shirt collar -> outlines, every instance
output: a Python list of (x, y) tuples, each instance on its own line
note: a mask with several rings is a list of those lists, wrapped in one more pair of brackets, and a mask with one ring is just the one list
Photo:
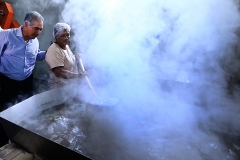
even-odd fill
[(22, 37), (23, 37), (22, 30), (22, 26), (23, 28), (22, 24), (18, 29), (17, 27), (17, 36)]
[[(22, 25), (18, 28), (17, 29), (17, 36), (24, 38), (23, 36), (22, 29), (23, 25)], [(29, 39), (29, 43), (30, 43), (34, 40), (31, 39)]]

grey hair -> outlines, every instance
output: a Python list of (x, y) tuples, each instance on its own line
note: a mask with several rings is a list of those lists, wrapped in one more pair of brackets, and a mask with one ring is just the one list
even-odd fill
[(24, 22), (26, 22), (30, 25), (33, 25), (35, 19), (36, 20), (37, 20), (41, 22), (44, 22), (44, 19), (41, 15), (41, 14), (35, 11), (34, 11), (27, 13), (24, 19)]
[(53, 30), (53, 34), (54, 38), (63, 30), (65, 29), (69, 31), (69, 33), (71, 29), (70, 25), (69, 25), (66, 23), (56, 23)]

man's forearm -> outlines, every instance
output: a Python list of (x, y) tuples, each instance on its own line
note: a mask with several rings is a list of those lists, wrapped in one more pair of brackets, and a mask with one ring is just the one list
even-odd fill
[(36, 59), (37, 61), (41, 61), (45, 60), (46, 51), (39, 51)]

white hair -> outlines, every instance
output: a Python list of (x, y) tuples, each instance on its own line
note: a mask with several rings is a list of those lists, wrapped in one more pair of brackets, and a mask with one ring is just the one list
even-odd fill
[(70, 25), (69, 25), (66, 23), (58, 23), (54, 26), (53, 33), (54, 38), (63, 30), (65, 29), (69, 31), (69, 33), (71, 29)]
[(34, 11), (27, 13), (24, 19), (24, 22), (26, 22), (30, 25), (33, 25), (34, 21), (35, 20), (39, 20), (37, 21), (43, 22), (44, 20), (44, 19), (41, 14), (35, 11)]

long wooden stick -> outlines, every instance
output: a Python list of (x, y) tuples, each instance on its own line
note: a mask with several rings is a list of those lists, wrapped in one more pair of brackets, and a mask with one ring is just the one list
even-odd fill
[[(85, 75), (86, 80), (88, 84), (88, 85), (95, 95), (96, 96), (97, 95), (90, 82), (88, 77), (86, 76)], [(83, 72), (85, 72), (85, 70), (81, 59), (79, 56), (79, 63)]]

